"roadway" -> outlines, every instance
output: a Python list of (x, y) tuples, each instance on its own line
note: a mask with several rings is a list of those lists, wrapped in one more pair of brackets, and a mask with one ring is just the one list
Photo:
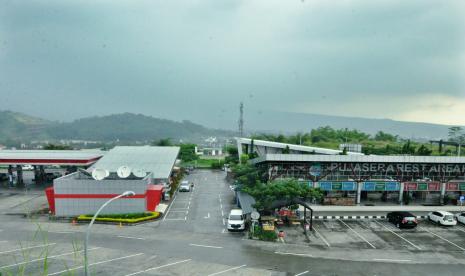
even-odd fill
[[(311, 234), (309, 242), (304, 244), (286, 244), (263, 242), (245, 239), (244, 233), (230, 233), (225, 230), (224, 220), (232, 207), (234, 197), (223, 172), (198, 170), (186, 178), (195, 183), (193, 192), (177, 193), (164, 218), (158, 221), (134, 226), (94, 225), (90, 246), (90, 268), (94, 275), (328, 275), (461, 275), (465, 267), (464, 248), (465, 232), (460, 232), (461, 228), (443, 229), (433, 225), (426, 224), (416, 232), (400, 232), (383, 221), (355, 221), (337, 220), (316, 222), (317, 232)], [(70, 270), (82, 276), (82, 240), (86, 225), (75, 226), (68, 223), (50, 221), (44, 217), (29, 220), (18, 216), (0, 215), (0, 271), (15, 274), (35, 275), (42, 271), (45, 255), (48, 260), (46, 275), (61, 275)], [(0, 197), (0, 208), (6, 208), (3, 204)], [(445, 240), (456, 243), (457, 247)]]

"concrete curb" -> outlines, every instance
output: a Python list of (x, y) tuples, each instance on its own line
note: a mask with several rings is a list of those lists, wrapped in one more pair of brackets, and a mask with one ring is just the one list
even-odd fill
[[(361, 216), (354, 215), (352, 216), (313, 216), (313, 219), (318, 220), (322, 220), (345, 219), (386, 219), (386, 217), (385, 215), (377, 216), (372, 216), (364, 215), (366, 216), (361, 215)], [(416, 216), (417, 219), (425, 219), (427, 218), (426, 214), (425, 216)]]

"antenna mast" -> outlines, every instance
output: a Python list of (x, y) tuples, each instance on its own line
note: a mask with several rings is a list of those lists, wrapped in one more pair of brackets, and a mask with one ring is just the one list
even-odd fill
[(243, 128), (244, 124), (243, 115), (243, 102), (240, 102), (240, 113), (239, 122), (238, 120), (239, 133), (240, 137), (243, 137)]

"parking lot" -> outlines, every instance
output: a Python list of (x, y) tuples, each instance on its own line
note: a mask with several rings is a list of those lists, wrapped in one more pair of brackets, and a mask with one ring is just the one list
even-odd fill
[[(315, 220), (313, 225), (314, 231), (309, 233), (310, 241), (307, 242), (311, 246), (317, 246), (321, 248), (340, 248), (363, 249), (394, 250), (402, 250), (432, 252), (456, 252), (461, 253), (465, 252), (465, 227), (460, 225), (449, 227), (436, 225), (425, 219), (420, 221), (418, 227), (414, 229), (399, 229), (384, 219), (363, 219), (351, 220), (334, 219), (330, 220)], [(288, 239), (287, 243), (294, 243), (294, 239)], [(297, 241), (301, 244), (301, 239)]]

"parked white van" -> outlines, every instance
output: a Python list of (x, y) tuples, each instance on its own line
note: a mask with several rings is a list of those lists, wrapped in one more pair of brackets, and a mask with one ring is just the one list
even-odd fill
[(230, 212), (228, 219), (227, 227), (228, 231), (241, 231), (245, 230), (245, 215), (244, 215), (242, 210), (240, 209), (232, 209)]

